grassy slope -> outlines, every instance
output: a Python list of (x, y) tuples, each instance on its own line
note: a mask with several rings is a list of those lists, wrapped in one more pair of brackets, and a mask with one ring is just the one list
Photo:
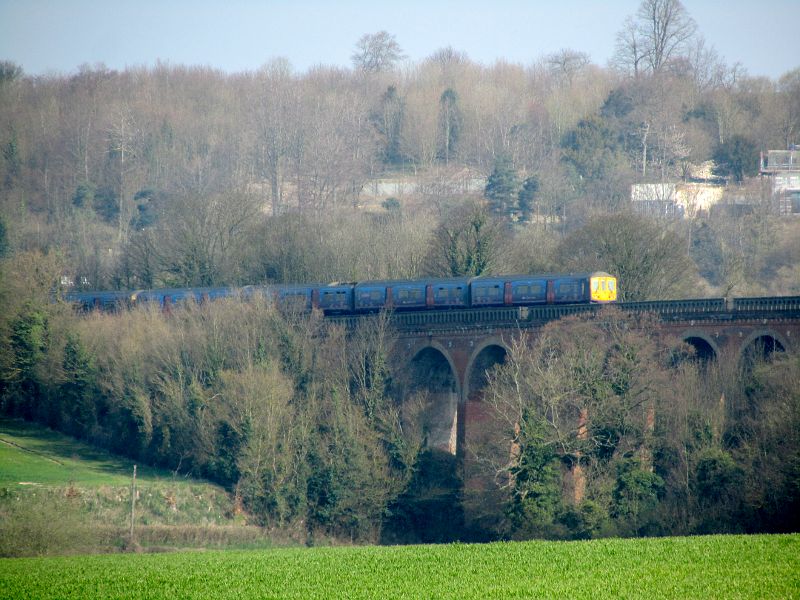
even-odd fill
[[(24, 421), (0, 418), (0, 486), (15, 488), (33, 485), (94, 487), (107, 485), (118, 486), (130, 485), (133, 465), (129, 460), (111, 455), (58, 433)], [(137, 477), (142, 484), (151, 484), (171, 478), (169, 473), (145, 467), (137, 468)]]
[(510, 598), (791, 598), (800, 596), (800, 535), (768, 536), (764, 535), (626, 540), (599, 540), (567, 543), (541, 542), (392, 547), (324, 548), (141, 555), (122, 555), (0, 560), (0, 598), (80, 598), (84, 597), (187, 598)]
[[(36, 425), (17, 420), (0, 419), (0, 556), (17, 556), (71, 552), (114, 550), (125, 544), (123, 537), (130, 528), (130, 488), (133, 463)], [(246, 517), (236, 511), (230, 495), (220, 487), (206, 482), (176, 477), (168, 472), (140, 465), (137, 470), (137, 497), (136, 512), (137, 542), (146, 545), (164, 545), (172, 547), (223, 546), (230, 544), (252, 544), (264, 546), (261, 529), (243, 527)]]

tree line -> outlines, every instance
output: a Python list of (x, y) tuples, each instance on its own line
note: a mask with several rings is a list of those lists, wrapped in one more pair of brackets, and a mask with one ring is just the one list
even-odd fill
[[(58, 249), (66, 254), (74, 281), (96, 288), (255, 283), (267, 276), (254, 266), (270, 257), (252, 256), (247, 249), (263, 247), (268, 218), (292, 214), (316, 220), (363, 204), (365, 185), (382, 177), (414, 179), (417, 190), (400, 208), (437, 221), (465, 195), (453, 189), (452, 178), (459, 173), (488, 180), (484, 196), (499, 220), (515, 218), (566, 233), (584, 224), (594, 214), (629, 210), (630, 184), (692, 179), (692, 166), (716, 158), (717, 175), (739, 183), (757, 171), (759, 150), (782, 149), (795, 142), (800, 122), (800, 77), (795, 69), (776, 81), (747, 75), (738, 65), (728, 65), (703, 40), (690, 15), (677, 0), (646, 0), (621, 28), (614, 64), (600, 67), (580, 52), (565, 48), (523, 66), (501, 62), (482, 66), (454, 48), (444, 48), (418, 63), (403, 63), (400, 44), (387, 32), (364, 36), (356, 45), (352, 69), (319, 66), (298, 74), (284, 59), (274, 59), (255, 72), (228, 74), (206, 68), (164, 64), (121, 71), (86, 64), (73, 73), (30, 77), (14, 64), (4, 62), (0, 71), (0, 200), (10, 242), (18, 249)], [(750, 186), (736, 192), (752, 200), (766, 199), (763, 189)], [(716, 238), (712, 246), (738, 245)], [(289, 273), (284, 280), (300, 279), (303, 273)]]
[(589, 318), (569, 318), (544, 326), (533, 341), (510, 339), (505, 362), (488, 371), (481, 409), (489, 418), (467, 423), (463, 462), (426, 444), (426, 437), (438, 427), (435, 388), (411, 365), (398, 365), (392, 355), (396, 337), (385, 314), (367, 319), (350, 331), (317, 315), (278, 310), (266, 299), (229, 299), (178, 308), (168, 315), (151, 306), (114, 314), (75, 315), (69, 306), (50, 300), (50, 283), (60, 267), (52, 256), (18, 255), (2, 262), (2, 302), (9, 308), (0, 319), (0, 412), (35, 421), (136, 460), (223, 484), (254, 523), (272, 527), (310, 543), (326, 539), (393, 543), (532, 538), (571, 539), (610, 536), (783, 531), (797, 530), (800, 400), (798, 356), (770, 355), (758, 348), (739, 365), (723, 357), (719, 364), (700, 361), (691, 348), (659, 335), (657, 323), (647, 317), (628, 317), (609, 308)]

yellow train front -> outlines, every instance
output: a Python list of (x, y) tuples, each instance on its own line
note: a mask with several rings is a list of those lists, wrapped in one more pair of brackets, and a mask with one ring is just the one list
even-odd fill
[(590, 301), (599, 303), (612, 302), (617, 301), (617, 281), (615, 277), (605, 272), (596, 272), (589, 275), (590, 293)]

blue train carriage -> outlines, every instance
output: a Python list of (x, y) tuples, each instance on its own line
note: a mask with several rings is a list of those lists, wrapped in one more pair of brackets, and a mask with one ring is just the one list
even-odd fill
[(439, 309), (450, 308), (466, 308), (470, 306), (470, 287), (468, 278), (452, 278), (444, 279), (430, 280), (426, 282), (426, 307)]
[(87, 292), (67, 292), (63, 294), (63, 299), (68, 302), (75, 304), (79, 310), (86, 312), (96, 311), (112, 312), (127, 309), (131, 306), (132, 302), (131, 292), (123, 291), (89, 291)]
[(203, 288), (168, 288), (136, 291), (131, 294), (132, 305), (141, 306), (154, 305), (165, 311), (169, 311), (172, 306), (192, 302), (200, 304), (222, 298), (235, 296), (237, 292), (235, 288), (225, 287), (205, 287)]
[(589, 274), (556, 276), (548, 281), (548, 303), (562, 304), (577, 303), (606, 303), (616, 301), (617, 297), (616, 277), (604, 272), (594, 272)]
[(321, 310), (326, 314), (345, 314), (354, 312), (354, 283), (332, 283), (327, 285), (321, 285), (312, 289), (312, 306)]
[(277, 286), (276, 285), (273, 296), (278, 308), (284, 311), (293, 312), (310, 312), (312, 308), (312, 302), (315, 295), (313, 292), (318, 287), (311, 285), (294, 284)]
[(518, 275), (495, 277), (475, 277), (470, 280), (471, 306), (476, 307), (509, 306), (521, 306), (535, 304), (543, 304), (547, 302), (548, 280), (546, 276)]
[(601, 302), (614, 302), (617, 297), (616, 278), (604, 272), (596, 272), (588, 274), (571, 275), (513, 275), (493, 277), (475, 277), (470, 280), (470, 290), (471, 306), (476, 307), (509, 306), (526, 306), (540, 304), (563, 304)]
[(377, 312), (384, 309), (399, 310), (417, 310), (426, 308), (426, 285), (425, 281), (405, 280), (398, 280), (394, 281), (370, 281), (357, 283), (354, 287), (354, 312), (359, 313)]

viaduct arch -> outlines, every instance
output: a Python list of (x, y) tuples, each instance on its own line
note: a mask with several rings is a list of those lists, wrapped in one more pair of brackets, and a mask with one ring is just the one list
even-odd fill
[[(461, 310), (420, 313), (398, 313), (391, 318), (399, 336), (393, 356), (396, 366), (410, 365), (422, 388), (427, 390), (433, 401), (427, 415), (429, 419), (428, 446), (463, 456), (465, 440), (489, 417), (481, 395), (486, 382), (485, 371), (506, 360), (513, 340), (520, 337), (534, 339), (539, 328), (548, 322), (566, 315), (597, 310), (597, 306), (541, 307)], [(800, 297), (772, 298), (690, 300), (618, 304), (622, 311), (656, 313), (660, 333), (682, 340), (695, 349), (697, 359), (704, 362), (717, 361), (735, 362), (739, 368), (744, 368), (756, 357), (768, 357), (777, 352), (800, 353)]]

